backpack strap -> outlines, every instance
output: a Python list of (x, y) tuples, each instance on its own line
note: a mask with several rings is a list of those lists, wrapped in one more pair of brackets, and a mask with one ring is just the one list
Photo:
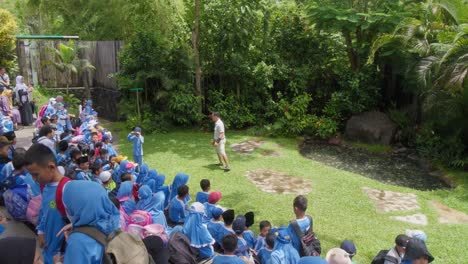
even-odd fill
[(310, 231), (313, 231), (313, 220), (311, 216), (310, 215), (306, 215), (306, 216), (308, 219), (310, 223)]
[(63, 191), (65, 184), (71, 180), (71, 179), (67, 177), (63, 177), (60, 181), (57, 187), (56, 192), (55, 198), (56, 200), (56, 205), (57, 209), (62, 216), (66, 216), (65, 205), (64, 207), (63, 200)]
[(86, 235), (100, 243), (105, 249), (108, 243), (108, 239), (107, 236), (98, 229), (96, 227), (88, 226), (82, 226), (76, 228), (72, 231), (72, 235), (74, 233), (81, 233)]
[(290, 223), (292, 226), (296, 234), (301, 238), (305, 235), (300, 229), (300, 228), (297, 221), (296, 220), (292, 220), (291, 222), (290, 220)]

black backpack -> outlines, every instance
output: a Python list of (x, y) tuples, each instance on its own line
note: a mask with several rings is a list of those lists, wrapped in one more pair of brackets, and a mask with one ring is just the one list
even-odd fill
[(299, 237), (300, 241), (300, 248), (299, 253), (301, 257), (308, 256), (320, 256), (321, 252), (321, 245), (320, 241), (317, 237), (313, 231), (313, 221), (311, 216), (305, 216), (309, 219), (310, 223), (310, 228), (304, 233), (301, 231), (299, 226), (296, 220), (293, 220), (290, 222), (295, 232)]
[(384, 264), (386, 260), (396, 264), (398, 263), (398, 260), (396, 258), (391, 256), (387, 256), (389, 250), (380, 250), (376, 256), (374, 258), (371, 263), (372, 264)]

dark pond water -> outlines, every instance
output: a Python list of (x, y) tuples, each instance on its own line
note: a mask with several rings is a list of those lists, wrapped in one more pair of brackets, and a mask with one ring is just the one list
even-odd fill
[(415, 159), (411, 159), (405, 155), (376, 154), (365, 150), (346, 146), (337, 146), (311, 140), (305, 140), (300, 147), (300, 151), (302, 155), (308, 158), (332, 167), (359, 174), (366, 177), (386, 183), (421, 190), (430, 190), (448, 188), (450, 187), (432, 172), (429, 169), (424, 163)]

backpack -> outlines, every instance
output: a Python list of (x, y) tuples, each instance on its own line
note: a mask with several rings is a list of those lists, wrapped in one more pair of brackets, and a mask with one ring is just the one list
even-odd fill
[(143, 228), (143, 238), (145, 238), (149, 236), (155, 236), (160, 237), (165, 244), (167, 244), (169, 240), (167, 234), (166, 229), (163, 225), (159, 224), (151, 224), (149, 225), (148, 225)]
[(26, 213), (26, 217), (27, 221), (28, 221), (37, 227), (38, 221), (39, 210), (42, 202), (42, 195), (40, 194), (30, 199)]
[[(71, 181), (71, 179), (67, 177), (63, 177), (60, 181), (57, 187), (56, 192), (55, 198), (56, 202), (56, 207), (57, 209), (64, 219), (68, 218), (67, 217), (65, 207), (63, 203), (63, 191), (64, 187), (67, 182)], [(68, 221), (69, 220), (65, 221), (68, 222)]]
[(380, 250), (376, 256), (374, 258), (371, 263), (372, 264), (384, 264), (386, 260), (387, 261), (397, 264), (398, 263), (398, 259), (395, 259), (397, 258), (391, 256), (387, 256), (389, 250)]
[(152, 258), (148, 253), (144, 243), (143, 242), (140, 237), (124, 232), (119, 229), (112, 234), (107, 236), (98, 229), (90, 226), (82, 226), (74, 229), (72, 233), (81, 233), (86, 235), (93, 239), (103, 246), (105, 250), (102, 260), (102, 264), (131, 264), (135, 263), (142, 264), (156, 264)]
[(39, 117), (38, 119), (42, 118), (43, 117), (44, 117), (45, 112), (47, 109), (48, 105), (43, 105), (40, 110), (39, 113)]
[(9, 189), (3, 193), (3, 197), (6, 208), (9, 214), (16, 220), (26, 220), (26, 214), (30, 197), (28, 193), (28, 186), (25, 184), (21, 185), (17, 185), (13, 188)]
[(140, 210), (134, 210), (130, 215), (128, 224), (134, 224), (142, 226), (144, 226), (148, 225), (152, 223), (152, 217), (150, 213), (146, 211)]
[[(120, 210), (119, 208), (120, 214), (120, 224), (121, 228), (123, 231), (127, 231), (128, 229), (128, 223), (130, 222), (130, 218), (128, 214), (125, 211), (122, 205), (120, 205)], [(130, 199), (129, 197), (124, 197), (120, 199), (119, 200), (120, 204), (123, 204), (121, 203)]]
[(300, 248), (299, 253), (301, 257), (308, 256), (320, 256), (321, 252), (321, 244), (319, 240), (313, 231), (313, 222), (312, 217), (307, 215), (306, 217), (309, 219), (310, 223), (310, 227), (304, 234), (300, 229), (300, 228), (296, 220), (293, 220), (290, 222), (295, 232), (299, 237), (300, 241)]
[(172, 232), (169, 240), (169, 248), (170, 256), (169, 263), (186, 264), (197, 264), (196, 255), (197, 253), (195, 249), (190, 246), (190, 241), (182, 232), (176, 231)]

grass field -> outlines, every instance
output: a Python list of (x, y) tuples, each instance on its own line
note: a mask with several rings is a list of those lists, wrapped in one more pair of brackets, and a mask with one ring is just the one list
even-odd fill
[[(189, 187), (193, 198), (199, 190), (199, 181), (204, 178), (211, 179), (212, 191), (218, 190), (224, 193), (220, 205), (235, 209), (236, 214), (243, 214), (249, 211), (255, 211), (256, 221), (254, 231), (258, 232), (258, 223), (262, 220), (269, 220), (274, 226), (285, 225), (293, 218), (292, 201), (295, 195), (285, 195), (266, 193), (257, 188), (250, 180), (245, 177), (246, 171), (262, 168), (272, 169), (308, 179), (312, 182), (312, 190), (307, 196), (309, 200), (308, 213), (314, 217), (314, 228), (320, 239), (325, 252), (332, 247), (337, 247), (345, 239), (352, 239), (357, 246), (358, 252), (355, 260), (359, 263), (370, 263), (375, 254), (382, 249), (391, 249), (395, 236), (407, 229), (423, 229), (428, 235), (428, 248), (436, 259), (433, 263), (463, 263), (467, 258), (468, 225), (447, 225), (437, 223), (437, 213), (430, 205), (430, 201), (436, 200), (458, 210), (468, 213), (467, 175), (460, 173), (453, 174), (459, 184), (458, 188), (452, 191), (444, 190), (424, 192), (385, 184), (351, 173), (324, 165), (302, 157), (297, 150), (299, 139), (275, 138), (262, 138), (267, 142), (260, 149), (247, 156), (234, 153), (227, 147), (228, 155), (232, 163), (230, 172), (225, 172), (218, 168), (210, 165), (219, 162), (210, 143), (213, 134), (194, 130), (181, 130), (165, 134), (145, 135), (144, 161), (161, 173), (166, 175), (166, 184), (170, 183), (177, 172), (184, 172), (190, 175)], [(362, 190), (363, 187), (417, 194), (421, 210), (412, 212), (381, 214), (376, 212), (375, 207)], [(420, 211), (428, 216), (429, 225), (424, 227), (388, 219), (394, 215), (409, 215)], [(243, 132), (228, 131), (228, 144), (237, 143), (250, 138)], [(118, 147), (121, 152), (131, 157), (131, 146), (123, 137), (127, 135), (122, 130)], [(282, 153), (282, 157), (265, 157), (260, 154), (263, 150), (277, 150)]]

